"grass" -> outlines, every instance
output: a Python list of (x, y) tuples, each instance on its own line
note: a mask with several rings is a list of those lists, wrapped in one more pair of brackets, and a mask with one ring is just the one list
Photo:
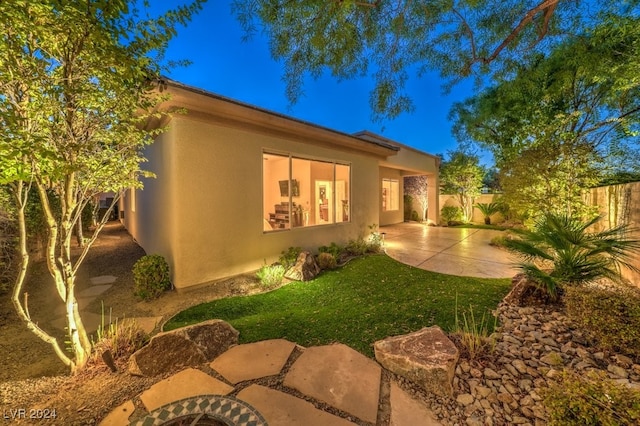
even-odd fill
[(510, 288), (510, 279), (485, 279), (453, 276), (426, 271), (402, 264), (384, 255), (373, 255), (353, 260), (342, 268), (324, 273), (312, 281), (291, 283), (272, 292), (250, 296), (229, 298), (205, 303), (188, 309), (178, 314), (165, 325), (165, 331), (215, 318), (226, 320), (240, 332), (240, 343), (248, 343), (267, 339), (284, 338), (305, 346), (311, 346), (340, 342), (373, 357), (373, 342), (386, 337), (415, 331), (426, 326), (437, 325), (450, 332), (455, 328), (456, 294), (459, 306), (471, 308), (480, 315), (488, 309), (494, 309)]

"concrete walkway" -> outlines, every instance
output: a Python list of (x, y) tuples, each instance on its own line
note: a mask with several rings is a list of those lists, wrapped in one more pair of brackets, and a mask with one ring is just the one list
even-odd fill
[(101, 422), (100, 426), (141, 425), (158, 425), (180, 418), (194, 420), (197, 414), (205, 414), (208, 418), (239, 426), (252, 425), (289, 426), (298, 425), (311, 426), (376, 425), (382, 417), (390, 420), (390, 425), (399, 426), (405, 425), (422, 426), (440, 425), (424, 403), (413, 398), (383, 372), (379, 364), (341, 343), (304, 349), (282, 338), (232, 347), (209, 364), (198, 369), (190, 368), (177, 373), (155, 384), (132, 400), (127, 401), (115, 409)]
[(381, 227), (379, 231), (385, 233), (385, 250), (389, 256), (403, 263), (427, 270), (452, 275), (491, 278), (511, 278), (520, 271), (513, 266), (516, 260), (507, 251), (489, 245), (491, 239), (502, 234), (501, 231), (465, 228), (434, 227), (412, 222)]

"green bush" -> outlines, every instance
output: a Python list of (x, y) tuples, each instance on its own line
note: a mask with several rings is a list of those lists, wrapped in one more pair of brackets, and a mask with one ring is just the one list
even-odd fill
[(275, 287), (281, 284), (285, 273), (287, 269), (281, 264), (276, 263), (271, 265), (265, 265), (259, 269), (256, 274), (260, 281), (263, 286), (268, 287)]
[(322, 252), (324, 253), (319, 253), (318, 258), (318, 263), (319, 267), (323, 270), (326, 270), (335, 269), (337, 265), (336, 257), (332, 254), (327, 252)]
[(332, 255), (333, 255), (333, 257), (337, 259), (344, 249), (333, 241), (329, 246), (322, 246), (318, 248), (319, 253), (328, 253)]
[(421, 218), (417, 211), (413, 210), (412, 209), (411, 216), (411, 220), (419, 222), (421, 219)]
[(302, 248), (298, 247), (289, 247), (286, 251), (282, 251), (279, 259), (279, 263), (284, 267), (285, 271), (294, 266), (300, 253), (302, 252)]
[(606, 426), (640, 424), (640, 393), (624, 385), (620, 385), (609, 379), (604, 373), (592, 371), (585, 375), (566, 371), (560, 377), (559, 381), (550, 385), (543, 393), (545, 405), (549, 419), (549, 425), (601, 425)]
[(150, 300), (159, 297), (165, 291), (171, 288), (169, 270), (169, 266), (164, 257), (157, 255), (145, 255), (136, 262), (133, 267), (134, 283), (134, 291), (136, 296), (144, 300)]
[(631, 289), (608, 290), (593, 288), (576, 288), (566, 287), (563, 299), (568, 317), (581, 328), (587, 331), (596, 344), (603, 349), (623, 353), (640, 361), (640, 295), (638, 291)]
[(356, 256), (361, 256), (367, 253), (369, 247), (368, 243), (361, 236), (360, 238), (350, 240), (345, 247), (345, 250), (348, 254)]
[(593, 227), (602, 217), (596, 217), (585, 222), (579, 217), (563, 214), (547, 213), (537, 220), (532, 230), (514, 230), (520, 237), (505, 241), (507, 248), (522, 258), (519, 268), (550, 295), (552, 299), (556, 299), (559, 288), (571, 285), (580, 285), (606, 278), (616, 281), (620, 281), (620, 267), (625, 266), (637, 271), (632, 254), (640, 253), (640, 240), (629, 239), (628, 226), (624, 225), (597, 232), (592, 231)]
[(461, 208), (454, 206), (444, 206), (441, 210), (441, 217), (447, 224), (458, 221), (462, 221), (463, 216)]

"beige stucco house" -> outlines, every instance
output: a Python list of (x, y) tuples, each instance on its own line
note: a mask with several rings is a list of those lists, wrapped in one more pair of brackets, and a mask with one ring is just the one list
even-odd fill
[(277, 259), (282, 251), (293, 245), (312, 250), (332, 242), (341, 243), (368, 234), (370, 224), (387, 225), (403, 221), (403, 176), (427, 174), (429, 187), (435, 189), (430, 195), (429, 219), (437, 223), (438, 205), (438, 158), (368, 132), (346, 134), (239, 102), (169, 80), (164, 88), (172, 96), (159, 107), (166, 114), (162, 122), (149, 124), (169, 126), (147, 150), (145, 169), (154, 172), (157, 178), (144, 180), (144, 189), (127, 191), (120, 204), (120, 220), (147, 253), (163, 255), (170, 263), (173, 283), (179, 289), (254, 270)]

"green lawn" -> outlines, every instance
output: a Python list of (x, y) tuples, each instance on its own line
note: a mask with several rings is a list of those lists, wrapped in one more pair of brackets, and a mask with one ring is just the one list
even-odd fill
[(453, 328), (457, 293), (458, 306), (467, 310), (472, 306), (477, 318), (488, 309), (494, 309), (510, 288), (510, 279), (486, 279), (452, 276), (421, 270), (398, 262), (384, 255), (373, 255), (353, 260), (342, 268), (324, 273), (312, 281), (292, 283), (271, 292), (257, 295), (229, 298), (205, 303), (183, 311), (169, 321), (164, 329), (169, 330), (210, 319), (218, 318), (228, 321), (240, 332), (240, 343), (246, 343), (275, 338), (284, 338), (305, 346), (320, 345), (340, 341), (369, 356), (373, 355), (373, 342), (388, 336), (403, 334), (436, 324), (448, 332)]

